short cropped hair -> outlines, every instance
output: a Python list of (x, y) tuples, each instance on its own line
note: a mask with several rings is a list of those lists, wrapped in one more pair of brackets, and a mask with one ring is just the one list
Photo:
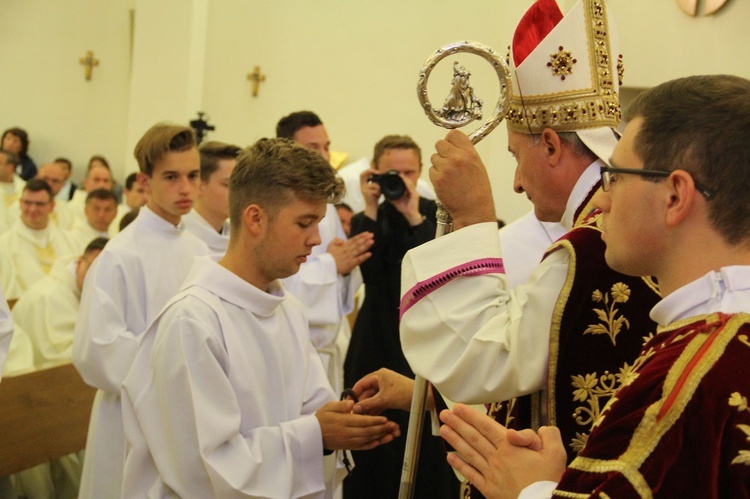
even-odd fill
[(238, 154), (242, 149), (238, 146), (216, 141), (209, 141), (200, 146), (199, 150), (200, 156), (200, 177), (203, 182), (208, 182), (210, 178), (218, 169), (220, 160), (232, 159), (236, 159)]
[(16, 166), (20, 163), (20, 160), (18, 156), (10, 151), (2, 150), (0, 150), (0, 154), (3, 154), (6, 158), (8, 163), (9, 163), (15, 167)]
[(196, 141), (194, 133), (192, 129), (184, 126), (165, 123), (159, 123), (150, 128), (139, 141), (136, 146), (134, 151), (134, 155), (138, 163), (140, 171), (150, 177), (153, 173), (154, 164), (158, 161), (166, 154), (170, 152), (180, 152), (188, 150), (196, 146)]
[(102, 188), (98, 188), (100, 189), (95, 189), (88, 193), (86, 199), (86, 204), (88, 204), (90, 200), (94, 199), (105, 200), (113, 200), (116, 206), (117, 202), (117, 198), (114, 191), (108, 189)]
[(389, 135), (384, 137), (375, 145), (373, 155), (373, 163), (377, 169), (378, 165), (378, 161), (385, 151), (391, 149), (402, 149), (406, 150), (411, 149), (416, 151), (420, 166), (422, 165), (421, 154), (421, 149), (412, 138), (406, 135)]
[(87, 172), (91, 170), (92, 168), (93, 162), (96, 161), (100, 162), (102, 166), (103, 166), (107, 169), (110, 170), (110, 166), (108, 162), (104, 156), (100, 155), (93, 155), (90, 159), (88, 163)]
[(53, 163), (57, 163), (59, 164), (66, 165), (68, 172), (72, 172), (72, 162), (68, 159), (64, 157), (58, 157), (53, 160)]
[(95, 251), (102, 251), (110, 239), (103, 237), (97, 237), (90, 242), (86, 247), (83, 253), (84, 256), (88, 256), (91, 253)]
[(29, 191), (30, 192), (38, 192), (45, 191), (48, 193), (50, 202), (54, 198), (54, 194), (51, 188), (48, 183), (44, 180), (39, 178), (33, 178), (28, 180), (23, 188), (23, 192)]
[(131, 223), (137, 218), (140, 208), (136, 208), (124, 214), (119, 223), (118, 230), (121, 232)]
[(125, 189), (129, 191), (132, 190), (133, 186), (137, 180), (137, 173), (133, 173), (129, 174), (126, 178), (125, 185)]
[(282, 118), (278, 123), (276, 129), (276, 137), (293, 139), (295, 133), (300, 129), (306, 127), (314, 127), (323, 124), (320, 118), (314, 113), (310, 111), (298, 111), (290, 114)]
[(730, 245), (750, 244), (750, 204), (747, 200), (747, 194), (750, 190), (750, 152), (747, 135), (750, 128), (750, 80), (731, 75), (704, 75), (677, 79), (657, 86), (637, 96), (626, 111), (626, 119), (643, 118), (642, 125), (634, 141), (634, 149), (646, 169), (671, 170), (681, 169), (691, 174), (695, 180), (716, 194), (708, 202), (709, 221)]
[[(575, 156), (581, 157), (585, 157), (592, 162), (596, 160), (597, 158), (596, 154), (592, 152), (580, 138), (576, 132), (564, 132), (554, 131), (560, 139), (561, 143), (566, 144), (572, 151)], [(541, 134), (531, 134), (527, 136), (534, 145), (538, 145), (541, 141)], [(607, 160), (610, 158), (602, 158), (601, 159)]]
[(232, 229), (237, 232), (241, 224), (242, 213), (250, 204), (257, 204), (267, 212), (272, 220), (281, 208), (296, 199), (322, 201), (336, 204), (344, 195), (344, 183), (327, 161), (317, 154), (287, 139), (262, 139), (240, 153), (237, 164), (230, 178), (229, 187), (229, 201), (230, 221)]
[(7, 129), (3, 132), (2, 138), (0, 142), (5, 139), (6, 135), (10, 134), (18, 137), (21, 142), (21, 149), (18, 155), (22, 158), (26, 156), (28, 151), (29, 140), (27, 132), (23, 129), (18, 127), (15, 127)]

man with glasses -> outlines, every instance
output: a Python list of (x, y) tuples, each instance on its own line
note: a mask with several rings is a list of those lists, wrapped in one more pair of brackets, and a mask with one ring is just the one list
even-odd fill
[(46, 182), (40, 179), (32, 179), (27, 182), (22, 192), (20, 200), (20, 217), (0, 238), (0, 283), (8, 300), (18, 299), (24, 291), (34, 283), (48, 274), (55, 260), (60, 257), (74, 254), (75, 250), (71, 242), (55, 225), (50, 223), (50, 217), (55, 205), (52, 190)]
[[(510, 112), (507, 117), (509, 149), (518, 162), (514, 189), (530, 198), (539, 221), (560, 222), (570, 231), (552, 246), (527, 283), (510, 290), (505, 282), (493, 200), (486, 170), (467, 136), (455, 130), (437, 143), (430, 174), (437, 193), (454, 220), (454, 232), (408, 251), (402, 266), (401, 343), (412, 370), (430, 381), (449, 399), (462, 402), (490, 404), (490, 414), (499, 421), (524, 427), (550, 423), (560, 427), (570, 460), (583, 445), (593, 423), (623, 378), (615, 375), (629, 371), (643, 344), (642, 332), (656, 329), (646, 314), (658, 297), (650, 279), (633, 278), (614, 272), (604, 263), (604, 247), (590, 201), (599, 186), (599, 170), (614, 147), (620, 114), (617, 96), (618, 54), (606, 33), (593, 28), (592, 17), (608, 25), (604, 3), (582, 0), (564, 17), (553, 0), (536, 2), (517, 26), (512, 48), (513, 88)], [(567, 77), (548, 65), (551, 53), (566, 57), (577, 59)], [(587, 40), (594, 40), (607, 57), (596, 57)], [(364, 389), (381, 381), (373, 379), (353, 388)], [(541, 19), (557, 21), (554, 26), (538, 26)]]
[(746, 146), (746, 132), (750, 124), (750, 81), (732, 75), (686, 77), (657, 86), (636, 98), (629, 109), (629, 123), (612, 157), (613, 167), (602, 167), (603, 191), (596, 195), (593, 203), (601, 209), (608, 264), (626, 274), (651, 274), (658, 278), (663, 298), (650, 312), (659, 325), (658, 333), (646, 343), (627, 384), (615, 394), (577, 458), (565, 470), (562, 443), (555, 428), (541, 428), (538, 434), (510, 432), (463, 407), (440, 415), (447, 425), (440, 431), (459, 453), (448, 460), (491, 497), (548, 497), (556, 486), (555, 497), (748, 497), (750, 490), (750, 412), (747, 401), (750, 388), (750, 211), (746, 196), (750, 186), (750, 155)]

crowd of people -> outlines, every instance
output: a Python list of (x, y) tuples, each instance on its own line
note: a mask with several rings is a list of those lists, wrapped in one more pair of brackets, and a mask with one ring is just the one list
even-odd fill
[[(663, 83), (638, 95), (622, 116), (618, 95), (623, 69), (604, 2), (581, 0), (564, 16), (554, 0), (537, 0), (517, 25), (509, 56), (512, 84), (507, 126), (509, 149), (517, 164), (513, 190), (530, 198), (534, 212), (500, 229), (486, 169), (470, 138), (455, 129), (437, 143), (428, 163), (433, 189), (424, 181), (422, 149), (407, 135), (388, 135), (375, 142), (372, 157), (333, 168), (329, 135), (321, 118), (311, 111), (293, 112), (277, 121), (276, 135), (246, 147), (215, 141), (199, 144), (191, 127), (160, 122), (144, 132), (133, 153), (139, 167), (117, 187), (106, 157), (92, 156), (80, 186), (72, 182), (73, 164), (63, 156), (37, 166), (29, 156), (29, 134), (17, 126), (2, 134), (0, 157), (0, 374), (13, 376), (72, 362), (86, 384), (96, 388), (85, 450), (0, 480), (0, 497), (238, 497), (395, 498), (406, 485), (416, 498), (679, 497), (747, 497), (750, 493), (750, 411), (747, 404), (750, 357), (750, 208), (743, 194), (750, 188), (750, 157), (743, 137), (750, 126), (750, 80), (728, 75), (691, 76)], [(401, 479), (409, 417), (424, 419), (416, 479), (405, 485)], [(415, 373), (431, 382), (425, 414), (410, 414)], [(452, 231), (436, 239), (436, 194), (453, 219)]]

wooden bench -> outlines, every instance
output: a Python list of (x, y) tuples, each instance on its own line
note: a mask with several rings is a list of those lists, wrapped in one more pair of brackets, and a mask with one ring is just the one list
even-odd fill
[(31, 467), (84, 449), (95, 388), (86, 385), (72, 364), (60, 366), (13, 377), (4, 377), (0, 383), (0, 478)]

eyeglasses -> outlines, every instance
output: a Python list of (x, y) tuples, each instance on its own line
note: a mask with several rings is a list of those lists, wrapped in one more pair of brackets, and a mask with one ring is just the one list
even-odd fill
[[(600, 172), (603, 192), (609, 192), (611, 185), (615, 183), (618, 179), (618, 174), (633, 174), (645, 177), (659, 177), (664, 178), (668, 177), (673, 173), (672, 171), (660, 170), (635, 169), (629, 168), (619, 168), (604, 166), (600, 166)], [(699, 192), (708, 200), (712, 199), (716, 193), (694, 180), (694, 183)]]

